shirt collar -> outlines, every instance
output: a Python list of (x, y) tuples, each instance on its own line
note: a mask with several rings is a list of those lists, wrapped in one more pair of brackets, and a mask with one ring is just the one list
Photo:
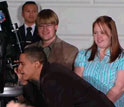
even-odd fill
[[(51, 50), (57, 38), (57, 35), (55, 39), (49, 46), (46, 46), (50, 48), (50, 50)], [(42, 41), (41, 41), (42, 42)], [(41, 44), (42, 44), (42, 43)], [(46, 47), (45, 48), (46, 48)]]
[[(47, 57), (48, 58), (53, 47), (56, 40), (56, 37), (55, 40), (48, 46), (43, 48), (44, 51)], [(41, 43), (42, 45), (42, 40)]]
[[(109, 48), (107, 49), (106, 50), (106, 56), (110, 56), (110, 48)], [(98, 53), (99, 55), (100, 48), (98, 48)]]
[(56, 37), (55, 39), (49, 46), (51, 50), (56, 40)]
[[(33, 34), (34, 33), (36, 24), (32, 24), (34, 25), (30, 26), (32, 28), (31, 33), (32, 31), (32, 36)], [(27, 34), (27, 27), (29, 27), (28, 25), (24, 24), (25, 28), (25, 34)]]

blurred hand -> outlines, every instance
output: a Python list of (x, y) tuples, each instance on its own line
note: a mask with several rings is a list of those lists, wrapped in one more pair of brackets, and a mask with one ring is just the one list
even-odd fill
[(16, 103), (14, 101), (10, 101), (6, 106), (7, 107), (29, 107), (24, 104)]

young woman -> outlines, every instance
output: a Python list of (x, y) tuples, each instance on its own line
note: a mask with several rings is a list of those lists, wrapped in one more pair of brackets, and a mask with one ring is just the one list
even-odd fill
[(75, 73), (83, 78), (90, 83), (96, 88), (106, 94), (109, 99), (114, 103), (116, 107), (124, 107), (124, 94), (123, 96), (124, 90), (124, 55), (123, 50), (120, 45), (119, 43), (117, 31), (115, 23), (111, 17), (107, 16), (99, 16), (93, 24), (93, 36), (94, 40), (93, 44), (89, 49), (81, 51), (78, 54), (75, 61)]

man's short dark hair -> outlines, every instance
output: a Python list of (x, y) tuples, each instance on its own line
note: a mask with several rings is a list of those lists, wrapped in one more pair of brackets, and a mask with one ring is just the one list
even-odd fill
[(33, 1), (28, 1), (24, 3), (22, 7), (22, 12), (24, 9), (24, 7), (28, 4), (33, 4), (37, 6), (37, 8), (38, 8), (37, 4)]
[(42, 48), (40, 47), (34, 46), (29, 47), (25, 48), (23, 53), (26, 54), (27, 57), (30, 61), (35, 62), (33, 61), (38, 61), (43, 64), (44, 63), (48, 62), (47, 61), (47, 58)]

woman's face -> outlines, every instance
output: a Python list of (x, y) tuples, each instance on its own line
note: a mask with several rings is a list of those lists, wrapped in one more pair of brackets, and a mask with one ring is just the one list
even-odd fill
[[(104, 29), (103, 29), (103, 26), (101, 24), (97, 24), (97, 22), (95, 25), (93, 30), (95, 31), (93, 32), (94, 40), (99, 49), (100, 48), (100, 49), (106, 49), (109, 48), (111, 46), (111, 36), (112, 36), (110, 29), (104, 24)], [(105, 32), (105, 31), (107, 31)], [(107, 32), (107, 33), (106, 32)]]

